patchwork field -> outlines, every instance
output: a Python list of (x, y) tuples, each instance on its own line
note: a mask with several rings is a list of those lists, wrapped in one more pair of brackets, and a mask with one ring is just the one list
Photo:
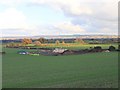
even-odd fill
[(118, 52), (114, 52), (104, 53), (106, 52), (101, 53), (87, 54), (82, 55), (58, 56), (37, 56), (21, 55), (17, 54), (17, 51), (20, 49), (16, 49), (4, 48), (3, 50), (7, 53), (2, 57), (3, 69), (3, 88), (32, 88), (51, 87), (60, 88), (58, 87), (65, 88), (85, 88), (89, 87), (90, 88), (95, 87), (99, 88), (106, 87), (110, 88), (113, 87), (118, 87)]

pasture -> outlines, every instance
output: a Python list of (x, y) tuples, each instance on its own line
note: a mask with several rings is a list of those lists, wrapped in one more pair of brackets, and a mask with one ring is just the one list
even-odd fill
[[(4, 51), (7, 53), (2, 57), (3, 75), (3, 88), (40, 88), (45, 87), (45, 88), (49, 87), (58, 88), (113, 88), (118, 87), (118, 52), (112, 52), (106, 53), (106, 52), (90, 54), (77, 55), (63, 56), (37, 56), (21, 55), (17, 54), (17, 51), (21, 49), (5, 48), (3, 48), (3, 52)], [(86, 47), (78, 47), (74, 49), (81, 49)], [(109, 47), (107, 46), (103, 46), (103, 48)]]
[(56, 45), (57, 44), (53, 44), (49, 43), (51, 44), (41, 44), (41, 46), (34, 46), (34, 44), (25, 45), (30, 47), (33, 46), (31, 47), (41, 48), (39, 47), (44, 48), (61, 48), (74, 49), (89, 49), (91, 46), (92, 48), (96, 46), (100, 46), (104, 49), (108, 49), (110, 45), (111, 46), (112, 45), (113, 46), (117, 48), (118, 48), (118, 44), (86, 44), (72, 43), (68, 43)]

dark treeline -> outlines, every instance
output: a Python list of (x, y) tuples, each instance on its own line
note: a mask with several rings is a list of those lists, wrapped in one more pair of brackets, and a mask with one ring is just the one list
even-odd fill
[[(118, 38), (113, 38), (115, 39), (111, 38), (108, 38), (104, 39), (81, 39), (85, 41), (84, 42), (92, 44), (98, 44), (111, 43), (116, 43), (120, 42), (120, 38), (118, 41)], [(60, 44), (63, 40), (65, 43), (73, 43), (75, 40), (75, 38), (71, 39), (45, 39), (47, 41), (44, 43), (54, 43), (58, 40), (59, 40)], [(22, 41), (22, 39), (17, 39), (15, 40), (0, 40), (0, 43), (11, 43), (12, 42), (17, 43), (21, 43)], [(37, 41), (39, 39), (32, 39), (33, 42)]]
[(0, 40), (0, 43), (11, 43), (12, 42), (17, 43), (21, 43), (22, 39), (18, 39), (14, 40)]

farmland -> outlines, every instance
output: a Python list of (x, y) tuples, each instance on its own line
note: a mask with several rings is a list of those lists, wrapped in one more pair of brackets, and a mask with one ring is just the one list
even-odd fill
[[(77, 55), (63, 56), (37, 56), (21, 55), (17, 54), (17, 51), (21, 49), (7, 48), (3, 48), (3, 49), (6, 53), (3, 57), (2, 61), (3, 65), (3, 88), (34, 88), (49, 87), (62, 88), (60, 87), (67, 88), (93, 88), (91, 87), (96, 88), (94, 87), (101, 88), (107, 87), (109, 88), (114, 87), (118, 87), (118, 52), (112, 52), (106, 53), (106, 52), (90, 54)], [(81, 46), (77, 47), (68, 47), (72, 49), (74, 48), (77, 49), (81, 49), (90, 47), (91, 46), (86, 47)], [(101, 47), (105, 48), (108, 48), (108, 45), (104, 45)]]
[[(54, 44), (43, 44), (43, 46), (38, 46), (39, 49), (39, 47), (48, 48), (59, 48), (63, 47), (61, 48), (74, 49), (89, 49), (91, 46), (92, 48), (96, 46), (100, 46), (104, 49), (108, 49), (110, 45), (111, 46), (112, 45), (113, 46), (117, 49), (118, 48), (118, 44), (84, 44), (72, 43), (68, 44), (70, 43), (66, 43), (65, 45), (61, 44), (58, 45)], [(31, 43), (30, 45), (32, 45)], [(28, 46), (29, 46), (29, 45), (28, 44)], [(36, 45), (36, 47), (37, 47), (37, 46)]]

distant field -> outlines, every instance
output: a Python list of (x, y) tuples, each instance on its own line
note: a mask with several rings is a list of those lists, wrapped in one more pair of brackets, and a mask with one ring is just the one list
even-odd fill
[(60, 47), (70, 49), (89, 49), (91, 47), (100, 46), (104, 49), (108, 49), (110, 45), (111, 47), (111, 45), (115, 47), (116, 47), (116, 50), (118, 48), (118, 44), (86, 44), (72, 43), (68, 43), (64, 44), (58, 44), (60, 45), (52, 44), (44, 44), (40, 46), (34, 46), (34, 44), (30, 44), (26, 46), (31, 46), (39, 48), (41, 47), (48, 48), (55, 48)]
[[(2, 50), (6, 51), (7, 54), (3, 55), (3, 60), (2, 58), (3, 66), (3, 88), (29, 88), (38, 87), (36, 88), (45, 87), (58, 87), (56, 88), (62, 87), (67, 88), (65, 87), (72, 88), (82, 88), (93, 87), (102, 88), (107, 87), (109, 88), (114, 87), (118, 87), (118, 54), (117, 52), (113, 52), (105, 53), (106, 52), (101, 53), (89, 54), (80, 55), (62, 56), (37, 56), (21, 55), (17, 54), (17, 51), (21, 49), (15, 49), (5, 48)], [(103, 47), (105, 48), (109, 46), (104, 45)], [(77, 47), (80, 48), (85, 48), (85, 46), (81, 47)]]

